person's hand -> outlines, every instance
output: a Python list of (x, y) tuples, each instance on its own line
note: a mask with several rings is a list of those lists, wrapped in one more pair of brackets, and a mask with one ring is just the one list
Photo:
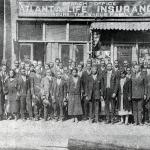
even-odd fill
[(116, 96), (115, 92), (114, 94), (113, 92), (112, 98), (115, 98)]

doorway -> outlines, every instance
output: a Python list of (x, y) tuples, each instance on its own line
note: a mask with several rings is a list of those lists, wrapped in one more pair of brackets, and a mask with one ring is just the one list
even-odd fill
[(132, 61), (132, 51), (133, 45), (129, 45), (125, 44), (126, 45), (119, 45), (115, 46), (117, 47), (117, 58), (119, 62), (119, 64), (123, 65), (123, 63), (126, 59), (130, 65)]

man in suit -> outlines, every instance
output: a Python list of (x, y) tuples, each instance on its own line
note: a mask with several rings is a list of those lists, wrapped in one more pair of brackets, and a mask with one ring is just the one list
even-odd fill
[(24, 120), (26, 119), (25, 112), (26, 114), (26, 103), (27, 97), (29, 97), (31, 93), (30, 94), (31, 90), (30, 80), (31, 79), (27, 78), (26, 73), (24, 68), (23, 68), (20, 70), (21, 74), (19, 75), (18, 82), (19, 89), (18, 93), (19, 91), (20, 106), (21, 119)]
[[(62, 121), (63, 121), (64, 117), (64, 110), (63, 112), (64, 102), (67, 95), (67, 89), (65, 80), (62, 77), (62, 73), (59, 71), (57, 71), (57, 78), (53, 81), (52, 90), (52, 100), (54, 112), (54, 116), (57, 122), (58, 119)], [(59, 109), (59, 114), (58, 112)]]
[(108, 62), (106, 70), (102, 77), (102, 85), (103, 83), (102, 90), (102, 94), (104, 98), (105, 102), (105, 107), (106, 119), (106, 123), (114, 123), (115, 116), (115, 112), (116, 108), (115, 109), (116, 103), (116, 97), (118, 90), (118, 85), (119, 81), (118, 77), (112, 68), (112, 64)]
[(85, 90), (86, 100), (86, 104), (89, 104), (89, 121), (92, 122), (94, 121), (97, 122), (99, 121), (99, 109), (101, 97), (101, 80), (99, 75), (98, 74), (98, 70), (96, 65), (92, 67), (92, 74), (89, 74), (88, 79), (87, 77), (87, 82)]
[(143, 114), (142, 116), (143, 110), (143, 100), (146, 99), (147, 92), (146, 87), (146, 80), (142, 74), (140, 70), (140, 66), (139, 65), (135, 65), (135, 73), (133, 73), (131, 78), (132, 82), (132, 97), (133, 109), (133, 113), (135, 125), (142, 124)]

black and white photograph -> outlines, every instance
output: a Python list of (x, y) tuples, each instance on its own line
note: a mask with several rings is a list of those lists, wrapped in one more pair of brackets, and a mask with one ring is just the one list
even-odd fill
[(150, 0), (0, 0), (0, 150), (150, 150)]

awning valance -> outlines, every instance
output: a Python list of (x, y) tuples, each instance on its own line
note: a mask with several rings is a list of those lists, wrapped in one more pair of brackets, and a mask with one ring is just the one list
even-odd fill
[(106, 30), (132, 30), (136, 31), (145, 30), (149, 30), (150, 28), (150, 22), (95, 22), (91, 24), (91, 29), (95, 29)]

